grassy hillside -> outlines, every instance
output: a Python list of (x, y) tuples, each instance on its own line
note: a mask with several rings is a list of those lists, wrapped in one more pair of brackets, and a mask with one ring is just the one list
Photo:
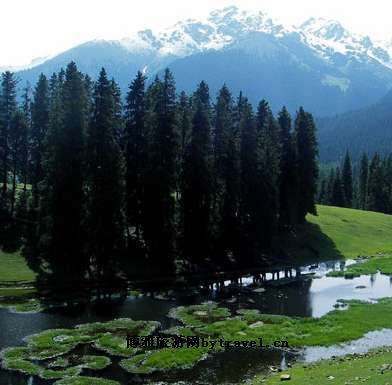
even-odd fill
[(26, 263), (24, 258), (18, 253), (13, 253), (11, 254), (0, 251), (0, 282), (9, 281), (31, 281), (35, 279), (35, 275), (29, 268)]
[(308, 215), (307, 219), (308, 223), (300, 228), (297, 232), (295, 236), (291, 236), (285, 239), (287, 246), (286, 250), (295, 258), (309, 259), (317, 257), (321, 259), (352, 258), (359, 256), (370, 256), (379, 253), (388, 254), (392, 254), (392, 216), (373, 212), (319, 205), (317, 208), (318, 212), (318, 216)]

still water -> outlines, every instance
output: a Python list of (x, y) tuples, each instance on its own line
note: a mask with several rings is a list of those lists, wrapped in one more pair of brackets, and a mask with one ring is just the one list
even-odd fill
[[(350, 280), (326, 277), (326, 273), (331, 270), (338, 270), (344, 267), (341, 262), (331, 262), (300, 268), (302, 273), (314, 273), (313, 279), (283, 280), (281, 284), (266, 282), (264, 293), (257, 293), (247, 287), (253, 280), (244, 276), (241, 288), (231, 286), (229, 281), (225, 283), (225, 288), (219, 292), (215, 289), (202, 295), (198, 291), (185, 289), (160, 295), (156, 298), (156, 293), (149, 293), (137, 298), (130, 297), (123, 302), (109, 302), (81, 307), (65, 308), (55, 308), (36, 314), (16, 314), (0, 308), (0, 349), (23, 344), (23, 338), (28, 335), (52, 328), (68, 328), (82, 323), (108, 320), (123, 317), (161, 321), (163, 329), (174, 326), (177, 322), (167, 317), (169, 310), (175, 306), (201, 303), (206, 300), (214, 300), (229, 308), (234, 312), (241, 308), (255, 308), (264, 313), (279, 314), (293, 316), (305, 316), (320, 317), (332, 310), (339, 299), (355, 299), (369, 301), (392, 296), (392, 278), (379, 274), (364, 276)], [(100, 372), (99, 376), (115, 379), (124, 384), (151, 383), (162, 381), (173, 383), (181, 381), (192, 384), (235, 384), (260, 372), (267, 371), (270, 365), (285, 366), (288, 362), (297, 360), (314, 361), (318, 359), (355, 352), (361, 353), (378, 346), (392, 345), (392, 329), (369, 333), (361, 339), (344, 345), (327, 348), (319, 347), (307, 348), (297, 354), (274, 351), (243, 349), (239, 351), (234, 349), (213, 356), (201, 362), (192, 369), (144, 377), (134, 376), (126, 373), (119, 368), (116, 360), (110, 368)], [(46, 385), (54, 382), (39, 379), (0, 369), (0, 385)], [(267, 274), (267, 279), (271, 280), (272, 276)]]

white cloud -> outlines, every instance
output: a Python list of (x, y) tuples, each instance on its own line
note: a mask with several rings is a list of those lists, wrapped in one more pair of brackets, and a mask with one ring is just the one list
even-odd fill
[(388, 40), (392, 38), (392, 27), (390, 20), (392, 13), (392, 2), (388, 0), (300, 0), (293, 1), (287, 0), (167, 0), (35, 0), (2, 0), (0, 4), (1, 19), (0, 28), (0, 66), (26, 64), (34, 58), (51, 55), (69, 48), (82, 42), (97, 38), (114, 39), (130, 36), (139, 30), (148, 28), (159, 29), (170, 25), (181, 19), (203, 17), (211, 10), (233, 4), (246, 8), (268, 11), (272, 16), (285, 24), (299, 24), (310, 16), (330, 18), (340, 20), (348, 29), (379, 39)]

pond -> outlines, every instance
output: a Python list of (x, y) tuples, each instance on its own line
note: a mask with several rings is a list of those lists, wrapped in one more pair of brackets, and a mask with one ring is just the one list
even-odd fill
[[(257, 309), (264, 313), (309, 317), (320, 317), (332, 310), (339, 299), (354, 299), (370, 301), (380, 298), (392, 296), (392, 281), (390, 277), (378, 274), (350, 279), (326, 277), (327, 271), (343, 269), (344, 265), (341, 261), (332, 261), (298, 269), (296, 278), (272, 282), (272, 274), (266, 274), (267, 281), (262, 284), (266, 291), (254, 289), (252, 277), (243, 277), (241, 286), (228, 281), (221, 285), (214, 285), (211, 291), (207, 292), (184, 288), (163, 293), (146, 293), (139, 297), (129, 297), (123, 302), (109, 301), (69, 308), (53, 308), (37, 314), (18, 314), (0, 308), (0, 348), (23, 345), (23, 339), (27, 336), (47, 329), (60, 328), (71, 328), (79, 324), (125, 317), (137, 320), (153, 320), (161, 322), (163, 329), (178, 325), (177, 321), (167, 316), (171, 308), (181, 305), (198, 304), (206, 300), (213, 300), (222, 304), (233, 312), (241, 308)], [(312, 361), (322, 358), (356, 352), (364, 352), (370, 348), (392, 344), (392, 330), (369, 333), (360, 340), (341, 346), (327, 348), (317, 347), (307, 348), (299, 352), (293, 353), (276, 350), (254, 349), (230, 349), (212, 356), (198, 364), (192, 369), (171, 372), (141, 377), (137, 375), (128, 374), (118, 366), (118, 360), (114, 359), (114, 364), (100, 372), (100, 376), (117, 380), (122, 384), (145, 383), (163, 381), (170, 383), (182, 381), (193, 384), (234, 384), (263, 371), (267, 371), (270, 366), (285, 366), (288, 362), (298, 360)], [(44, 385), (54, 383), (5, 370), (0, 370), (0, 385)], [(88, 350), (96, 353), (92, 347)]]

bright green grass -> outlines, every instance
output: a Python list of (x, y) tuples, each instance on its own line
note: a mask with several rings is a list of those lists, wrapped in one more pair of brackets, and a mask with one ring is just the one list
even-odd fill
[(344, 271), (333, 271), (327, 274), (328, 276), (333, 277), (345, 277), (350, 278), (357, 277), (361, 275), (365, 275), (374, 274), (379, 271), (383, 274), (388, 275), (392, 275), (392, 257), (388, 256), (377, 256), (363, 262), (360, 262), (350, 266)]
[(317, 205), (318, 216), (308, 215), (307, 218), (308, 223), (298, 228), (295, 237), (291, 236), (287, 236), (280, 242), (295, 261), (304, 260), (311, 262), (316, 259), (320, 260), (352, 258), (359, 256), (373, 256), (377, 254), (388, 254), (392, 255), (392, 216), (374, 212)]
[(28, 267), (24, 258), (18, 253), (5, 253), (0, 250), (0, 282), (9, 281), (34, 281), (36, 276), (34, 272)]
[[(342, 385), (352, 385), (364, 383), (374, 385), (386, 385), (392, 383), (392, 352), (389, 348), (381, 351), (372, 352), (362, 356), (347, 356), (343, 359), (322, 361), (314, 365), (305, 365), (297, 364), (291, 369), (282, 373), (277, 373), (266, 379), (264, 376), (258, 376), (249, 383), (252, 385), (274, 385), (283, 383), (280, 378), (283, 373), (291, 375), (291, 380), (287, 382), (292, 385), (329, 385), (333, 384)], [(390, 364), (390, 369), (386, 368)]]

